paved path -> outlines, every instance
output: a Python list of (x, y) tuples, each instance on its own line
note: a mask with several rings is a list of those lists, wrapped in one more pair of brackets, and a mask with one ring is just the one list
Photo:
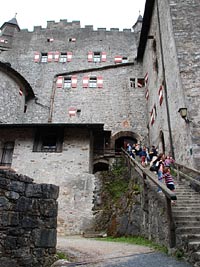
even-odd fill
[(77, 266), (92, 267), (158, 267), (191, 267), (191, 265), (182, 261), (179, 261), (160, 252), (155, 252), (153, 249), (143, 246), (112, 242), (100, 241), (75, 236), (75, 237), (58, 238), (57, 246), (57, 250), (65, 253), (71, 258), (70, 262), (62, 260), (58, 261), (51, 266), (54, 267), (62, 267), (66, 266), (71, 267)]

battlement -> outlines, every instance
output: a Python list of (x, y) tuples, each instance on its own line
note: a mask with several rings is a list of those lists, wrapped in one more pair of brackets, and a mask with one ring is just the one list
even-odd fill
[[(83, 29), (91, 31), (98, 31), (116, 32), (120, 32), (120, 31), (119, 28), (110, 28), (110, 30), (105, 29), (107, 28), (100, 27), (102, 28), (97, 28), (97, 30), (94, 30), (94, 29), (93, 25), (86, 25), (84, 26), (86, 27), (82, 28), (81, 27), (80, 21), (76, 21), (68, 22), (68, 20), (66, 19), (62, 19), (58, 22), (53, 21), (55, 20), (49, 21), (47, 21), (47, 26), (46, 28), (42, 28), (42, 26), (34, 26), (34, 30), (29, 32), (37, 32), (47, 30), (62, 28), (62, 29)], [(123, 29), (121, 32), (131, 32), (131, 29)], [(29, 31), (26, 29), (21, 29), (21, 31), (25, 32)]]

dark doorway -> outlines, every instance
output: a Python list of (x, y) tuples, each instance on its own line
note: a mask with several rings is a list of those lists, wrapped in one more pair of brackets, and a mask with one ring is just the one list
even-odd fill
[(136, 144), (137, 142), (137, 140), (135, 138), (123, 136), (119, 138), (115, 141), (115, 152), (119, 152), (121, 151), (121, 147), (122, 148), (126, 149), (126, 147), (128, 143), (132, 145), (132, 144)]

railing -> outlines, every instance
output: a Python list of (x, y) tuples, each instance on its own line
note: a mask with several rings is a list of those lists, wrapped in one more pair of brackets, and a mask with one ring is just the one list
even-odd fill
[(177, 199), (176, 194), (168, 189), (163, 183), (159, 182), (157, 177), (155, 176), (156, 175), (146, 168), (145, 168), (138, 162), (134, 159), (122, 148), (122, 153), (128, 161), (130, 164), (143, 179), (144, 193), (144, 195), (146, 195), (148, 188), (147, 190), (147, 185), (146, 183), (147, 179), (148, 179), (161, 189), (164, 195), (165, 195), (167, 206), (168, 225), (169, 235), (169, 245), (171, 248), (174, 247), (176, 242), (174, 241), (176, 240), (175, 235), (175, 227), (173, 217), (172, 215), (171, 200), (175, 200)]
[[(195, 179), (198, 177), (200, 177), (200, 171), (183, 165), (175, 162), (173, 165), (174, 165), (173, 171), (174, 170), (176, 172), (177, 176), (177, 180), (181, 180), (179, 179), (183, 178), (190, 182), (194, 185), (196, 185), (196, 189), (195, 187), (194, 189), (199, 192), (200, 190), (200, 180)], [(196, 190), (197, 189), (199, 190)]]

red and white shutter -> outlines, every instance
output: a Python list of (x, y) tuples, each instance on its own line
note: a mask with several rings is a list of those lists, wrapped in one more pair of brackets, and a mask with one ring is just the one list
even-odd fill
[(34, 58), (34, 62), (36, 62), (36, 63), (40, 62), (40, 52), (35, 52)]
[(150, 114), (150, 124), (153, 125), (155, 121), (154, 113), (154, 109), (153, 108)]
[(149, 96), (149, 89), (147, 88), (145, 93), (145, 97), (148, 102)]
[(48, 56), (47, 60), (48, 62), (52, 62), (53, 60), (53, 52), (48, 52)]
[(148, 81), (148, 73), (146, 73), (144, 77), (145, 85), (147, 85)]
[(84, 77), (83, 78), (83, 88), (88, 88), (89, 84), (89, 78), (90, 77), (86, 76)]
[(140, 80), (137, 79), (137, 87), (142, 88), (143, 86), (143, 85)]
[(74, 74), (71, 78), (71, 80), (72, 88), (76, 88), (77, 86), (77, 76), (75, 75)]
[(115, 63), (122, 63), (122, 56), (115, 56)]
[(19, 88), (19, 95), (22, 96), (23, 94), (23, 92), (21, 88)]
[(93, 52), (88, 52), (88, 62), (93, 62)]
[(60, 53), (61, 52), (57, 51), (55, 52), (54, 53), (54, 61), (57, 62), (59, 61)]
[(103, 86), (103, 77), (102, 76), (98, 76), (97, 79), (97, 86), (98, 88), (102, 88)]
[(102, 62), (106, 62), (106, 52), (102, 52), (101, 59)]
[(57, 78), (56, 87), (58, 88), (62, 88), (63, 86), (63, 76), (58, 76)]
[(74, 107), (70, 107), (68, 111), (70, 117), (73, 116), (75, 116), (77, 111), (78, 110)]
[(76, 42), (76, 38), (71, 38), (71, 42)]
[(159, 101), (160, 107), (162, 105), (163, 99), (163, 91), (164, 89), (162, 85), (161, 85), (158, 92), (159, 97)]
[(72, 52), (67, 52), (67, 62), (71, 62), (72, 58)]

